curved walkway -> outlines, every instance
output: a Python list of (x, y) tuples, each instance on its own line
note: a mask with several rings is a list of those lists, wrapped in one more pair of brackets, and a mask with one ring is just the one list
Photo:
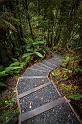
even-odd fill
[(20, 110), (19, 123), (22, 124), (80, 124), (80, 122), (76, 114), (65, 97), (61, 96), (61, 95), (57, 89), (56, 86), (51, 83), (48, 77), (49, 72), (55, 68), (60, 64), (62, 63), (63, 59), (61, 56), (56, 55), (52, 58), (47, 60), (45, 60), (41, 63), (37, 63), (26, 69), (26, 70), (22, 76), (22, 77), (19, 78), (17, 85), (17, 95), (18, 105)]

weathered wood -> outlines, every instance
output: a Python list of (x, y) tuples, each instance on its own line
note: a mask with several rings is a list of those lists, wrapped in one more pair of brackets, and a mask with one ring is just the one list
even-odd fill
[(57, 99), (51, 102), (37, 108), (33, 110), (28, 112), (21, 115), (21, 122), (33, 117), (42, 113), (56, 106), (57, 105), (67, 102), (66, 101), (63, 97), (58, 99)]
[(29, 90), (19, 95), (18, 96), (19, 100), (21, 98), (34, 92), (50, 84), (49, 82), (47, 83), (46, 83), (35, 88)]

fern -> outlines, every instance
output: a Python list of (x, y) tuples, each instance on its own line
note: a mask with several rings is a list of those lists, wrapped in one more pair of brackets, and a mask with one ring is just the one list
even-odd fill
[(17, 62), (11, 63), (9, 67), (20, 66), (20, 62), (19, 61), (15, 61)]
[(0, 77), (4, 77), (8, 75), (5, 70), (1, 72), (0, 73)]
[(22, 59), (24, 59), (28, 57), (29, 58), (31, 58), (29, 57), (33, 55), (33, 53), (25, 53), (24, 55), (23, 53)]
[(10, 67), (10, 66), (5, 69), (6, 74), (10, 74), (14, 72), (14, 73), (22, 68), (19, 66), (18, 66)]
[(35, 56), (36, 55), (41, 58), (45, 57), (39, 52), (35, 52)]
[(78, 93), (76, 94), (70, 95), (68, 98), (75, 100), (79, 100), (82, 99), (82, 95)]
[(40, 40), (33, 42), (34, 47), (35, 45), (39, 45), (37, 46), (42, 45), (43, 45), (47, 42), (45, 40), (43, 41), (38, 41)]

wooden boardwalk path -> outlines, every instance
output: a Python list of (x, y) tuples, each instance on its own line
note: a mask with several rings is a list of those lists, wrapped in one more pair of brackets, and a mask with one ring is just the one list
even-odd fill
[(48, 60), (44, 60), (42, 63), (38, 63), (33, 65), (29, 68), (27, 68), (23, 75), (19, 79), (17, 85), (17, 98), (20, 111), (19, 122), (21, 124), (80, 124), (80, 122), (76, 114), (66, 98), (62, 96), (61, 95), (54, 84), (51, 82), (50, 81), (48, 77), (50, 71), (57, 67), (58, 65), (62, 63), (63, 59), (61, 56), (55, 55), (54, 57)]

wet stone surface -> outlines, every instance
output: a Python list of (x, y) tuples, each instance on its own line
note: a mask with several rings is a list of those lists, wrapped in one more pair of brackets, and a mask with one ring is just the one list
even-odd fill
[(44, 72), (36, 70), (28, 69), (24, 72), (23, 76), (47, 76), (48, 74), (48, 72)]
[(50, 84), (46, 86), (41, 89), (36, 91), (36, 92), (30, 94), (20, 99), (21, 112), (23, 113), (26, 112), (30, 111), (45, 104), (50, 102), (60, 97), (58, 93), (57, 92), (57, 91), (52, 84)]
[(41, 63), (37, 63), (39, 64), (34, 64), (34, 65), (30, 67), (33, 69), (41, 70), (47, 72), (50, 70), (50, 69), (43, 67)]
[[(53, 68), (57, 67), (58, 64), (61, 64), (63, 60), (63, 58), (61, 56), (55, 55), (55, 57), (53, 57), (52, 59), (49, 59), (49, 60), (45, 60), (42, 63), (37, 63), (37, 64), (35, 64), (30, 67), (30, 70), (28, 69), (24, 72), (23, 76), (39, 76), (42, 75), (43, 72), (44, 76), (46, 75), (46, 72), (48, 74), (49, 71), (51, 71)], [(36, 70), (31, 70), (31, 69), (36, 69)], [(62, 58), (60, 59), (60, 58)], [(30, 70), (31, 70), (31, 71)], [(42, 72), (41, 72), (42, 71)], [(38, 74), (37, 74), (38, 73)]]
[(47, 111), (40, 114), (39, 115), (32, 118), (21, 123), (24, 124), (80, 124), (80, 123), (77, 119), (75, 115), (70, 108), (68, 104), (64, 103), (60, 105), (58, 105), (55, 107)]
[(53, 59), (56, 61), (61, 61), (65, 58), (61, 55), (55, 54), (54, 57), (50, 58)]
[(51, 63), (56, 66), (57, 66), (63, 62), (63, 61), (62, 57), (61, 59), (55, 57), (46, 61), (50, 63)]
[(21, 78), (19, 81), (17, 89), (18, 90), (18, 94), (20, 94), (34, 88), (49, 82), (51, 82), (47, 79), (49, 78), (30, 78), (32, 79), (25, 78)]
[(48, 70), (52, 70), (54, 68), (49, 67), (49, 66), (42, 63), (40, 67), (42, 67)]
[(42, 63), (40, 63), (31, 67), (36, 68), (37, 67), (46, 71), (51, 71), (49, 70), (53, 69), (48, 66)]
[(45, 60), (46, 61), (41, 62), (44, 64), (52, 68), (52, 69), (56, 67), (57, 67), (57, 63), (55, 64), (53, 64)]

